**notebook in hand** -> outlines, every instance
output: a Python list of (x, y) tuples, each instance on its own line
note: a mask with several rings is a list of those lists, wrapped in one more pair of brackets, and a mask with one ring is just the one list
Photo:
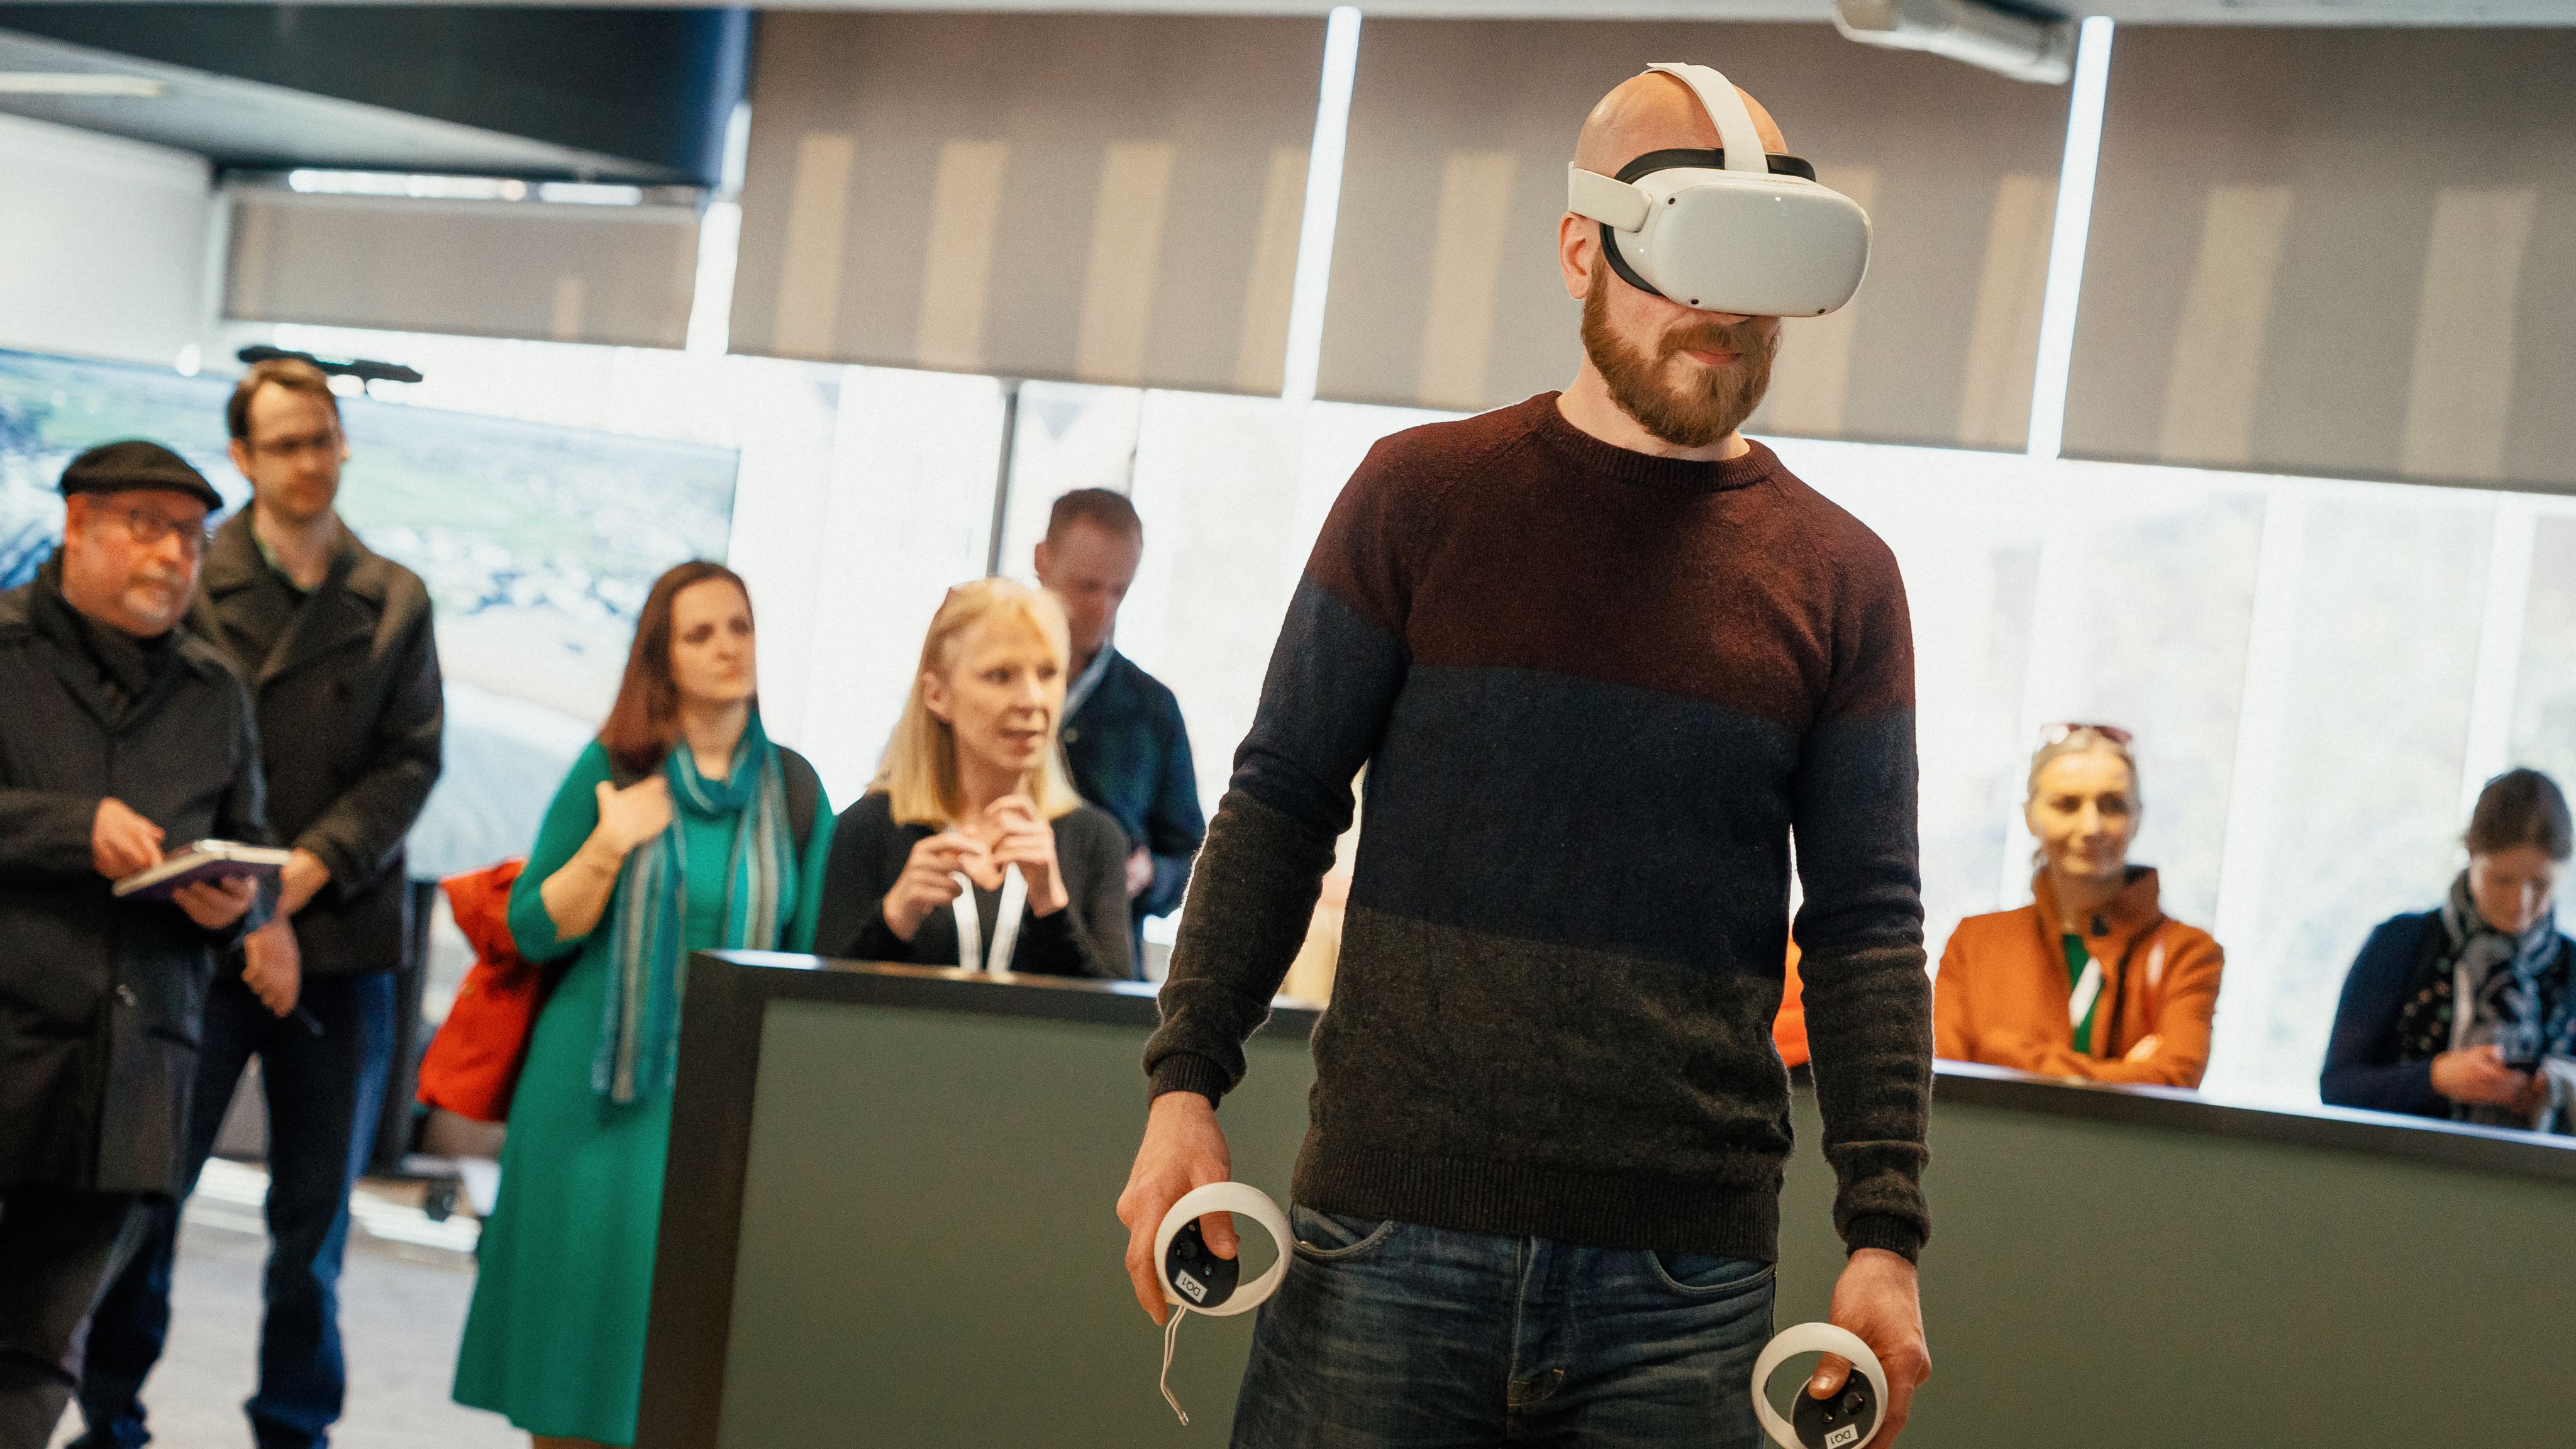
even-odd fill
[(166, 857), (162, 863), (119, 879), (112, 887), (115, 897), (166, 900), (177, 890), (193, 884), (216, 882), (229, 877), (249, 877), (264, 884), (275, 879), (290, 857), (288, 850), (217, 840), (199, 840), (181, 852)]

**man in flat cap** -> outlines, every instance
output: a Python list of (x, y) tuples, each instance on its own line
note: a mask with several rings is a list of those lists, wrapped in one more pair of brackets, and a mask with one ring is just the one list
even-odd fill
[[(215, 533), (188, 628), (227, 654), (254, 694), (271, 826), (291, 852), (274, 919), (246, 940), (241, 972), (221, 972), (209, 996), (184, 1172), (190, 1189), (211, 1152), (247, 1061), (256, 1055), (269, 1114), (267, 1220), (271, 1235), (257, 1388), (244, 1407), (259, 1449), (321, 1449), (342, 1410), (347, 1376), (337, 1305), (353, 1182), (372, 1153), (397, 1036), (395, 977), (407, 933), (405, 840), (440, 771), (443, 704), (427, 589), (413, 572), (369, 550), (335, 512), (348, 447), (326, 375), (303, 359), (268, 359), (251, 367), (226, 408), (232, 455), (254, 498)], [(166, 1345), (178, 1218), (176, 1202), (154, 1207), (142, 1247), (97, 1309), (80, 1397), (87, 1433), (75, 1449), (133, 1449), (149, 1439), (139, 1392)]]
[(217, 955), (265, 918), (252, 880), (235, 878), (187, 887), (168, 901), (117, 900), (110, 885), (201, 838), (265, 843), (262, 778), (249, 695), (216, 651), (176, 626), (188, 608), (220, 495), (181, 457), (153, 443), (126, 440), (87, 450), (64, 471), (64, 545), (31, 583), (0, 596), (0, 928), (0, 1449), (43, 1449), (77, 1384), (90, 1313), (139, 1237), (146, 1204), (177, 1192), (203, 1010)]

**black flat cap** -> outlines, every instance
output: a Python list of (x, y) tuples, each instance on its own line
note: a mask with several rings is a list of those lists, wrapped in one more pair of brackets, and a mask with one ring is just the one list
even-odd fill
[(203, 475), (178, 454), (158, 444), (138, 439), (113, 442), (92, 447), (73, 459), (60, 478), (59, 491), (66, 497), (82, 493), (108, 493), (144, 489), (177, 492), (197, 499), (211, 511), (221, 510), (225, 500)]

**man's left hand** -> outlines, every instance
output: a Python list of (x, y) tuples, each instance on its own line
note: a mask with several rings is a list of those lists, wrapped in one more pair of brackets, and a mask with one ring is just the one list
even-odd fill
[(257, 896), (257, 881), (248, 877), (228, 877), (218, 882), (202, 882), (173, 890), (170, 899), (200, 928), (210, 931), (220, 931), (230, 927), (249, 911)]
[(281, 892), (275, 913), (282, 919), (300, 912), (331, 879), (331, 870), (317, 855), (297, 847), (281, 871)]
[[(1901, 1255), (1882, 1249), (1863, 1248), (1852, 1252), (1833, 1292), (1828, 1320), (1860, 1337), (1879, 1359), (1888, 1384), (1883, 1427), (1871, 1440), (1870, 1449), (1888, 1449), (1906, 1423), (1914, 1391), (1932, 1375), (1920, 1308), (1917, 1268)], [(1839, 1392), (1850, 1374), (1850, 1363), (1836, 1355), (1822, 1355), (1805, 1391), (1814, 1398), (1828, 1398)]]
[(1155, 873), (1153, 857), (1148, 849), (1140, 846), (1133, 850), (1126, 862), (1126, 892), (1130, 900), (1137, 898), (1152, 885)]
[(300, 995), (300, 949), (290, 923), (282, 917), (244, 937), (245, 962), (242, 982), (264, 1006), (281, 1019), (294, 1011)]

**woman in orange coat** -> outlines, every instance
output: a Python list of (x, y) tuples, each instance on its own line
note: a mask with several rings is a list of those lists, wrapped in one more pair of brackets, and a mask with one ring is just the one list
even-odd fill
[(2159, 905), (2157, 872), (2126, 860), (2139, 821), (2139, 785), (2128, 732), (2104, 725), (2052, 725), (2031, 765), (2025, 818), (2040, 847), (2031, 906), (1964, 919), (1947, 945), (1934, 986), (1937, 1055), (2075, 1079), (2195, 1088), (2205, 1071), (2224, 955), (2207, 932), (2166, 918)]

